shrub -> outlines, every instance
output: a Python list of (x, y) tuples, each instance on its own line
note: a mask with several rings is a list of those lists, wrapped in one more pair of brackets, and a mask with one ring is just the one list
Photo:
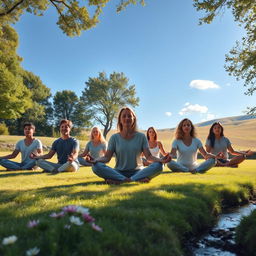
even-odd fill
[(8, 127), (7, 127), (5, 123), (0, 123), (0, 135), (9, 135)]

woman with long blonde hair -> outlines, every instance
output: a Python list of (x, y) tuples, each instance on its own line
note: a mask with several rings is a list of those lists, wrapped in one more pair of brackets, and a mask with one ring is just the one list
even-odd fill
[[(167, 164), (168, 168), (175, 172), (183, 172), (200, 173), (204, 173), (215, 165), (216, 160), (216, 156), (212, 154), (206, 152), (200, 140), (196, 136), (195, 128), (193, 124), (189, 119), (185, 118), (179, 124), (176, 130), (175, 139), (172, 144), (171, 154), (172, 156), (177, 155), (177, 161), (172, 160)], [(197, 161), (197, 154), (198, 150), (202, 155), (206, 161), (200, 164)]]
[[(142, 182), (148, 182), (162, 171), (162, 163), (169, 162), (171, 159), (169, 154), (164, 158), (153, 157), (149, 150), (148, 142), (145, 135), (142, 133), (137, 131), (137, 118), (133, 110), (127, 107), (123, 107), (119, 112), (117, 125), (119, 132), (112, 135), (109, 141), (107, 151), (103, 157), (89, 160), (94, 164), (92, 168), (95, 174), (104, 179), (108, 184), (119, 184), (125, 182), (137, 181)], [(141, 158), (140, 158), (142, 151), (148, 161), (149, 160), (153, 163), (149, 166), (143, 169)], [(104, 164), (111, 160), (114, 153), (116, 157), (116, 164), (114, 169)]]
[(97, 127), (93, 127), (91, 131), (90, 137), (90, 141), (87, 143), (83, 153), (79, 155), (78, 159), (81, 166), (91, 166), (93, 165), (84, 158), (88, 156), (90, 156), (88, 157), (97, 158), (102, 157), (106, 153), (107, 143), (102, 134), (100, 129)]

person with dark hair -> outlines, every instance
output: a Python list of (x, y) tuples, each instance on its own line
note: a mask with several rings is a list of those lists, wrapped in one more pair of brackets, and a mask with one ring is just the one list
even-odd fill
[[(171, 160), (169, 154), (163, 158), (153, 157), (149, 150), (148, 142), (145, 135), (137, 131), (137, 119), (135, 114), (131, 108), (124, 107), (119, 112), (117, 125), (119, 132), (111, 136), (109, 141), (107, 150), (104, 156), (96, 159), (88, 159), (93, 165), (92, 169), (95, 174), (104, 179), (109, 184), (119, 184), (125, 182), (137, 181), (140, 182), (148, 182), (162, 171), (162, 164)], [(153, 163), (149, 166), (143, 169), (141, 158), (142, 151), (148, 161), (149, 160)], [(113, 154), (115, 154), (116, 162), (115, 169), (104, 165), (111, 160)]]
[[(4, 166), (8, 171), (15, 170), (30, 170), (36, 167), (36, 161), (30, 158), (31, 153), (34, 153), (39, 155), (42, 154), (43, 149), (42, 148), (42, 144), (40, 140), (35, 138), (34, 139), (35, 126), (31, 123), (28, 122), (23, 124), (25, 138), (17, 142), (15, 149), (11, 154), (4, 156), (0, 157), (0, 165)], [(8, 160), (11, 159), (16, 158), (16, 157), (20, 152), (21, 154), (21, 163), (20, 163)]]
[(100, 129), (97, 127), (93, 127), (91, 131), (90, 140), (86, 145), (84, 152), (79, 155), (78, 159), (81, 166), (92, 166), (92, 164), (85, 160), (84, 156), (85, 157), (88, 155), (95, 159), (96, 158), (103, 157), (106, 152), (107, 143), (102, 134)]
[[(176, 130), (175, 135), (175, 139), (172, 144), (171, 156), (175, 156), (177, 153), (177, 161), (172, 160), (167, 164), (168, 168), (175, 172), (183, 172), (200, 173), (204, 173), (215, 165), (216, 160), (216, 156), (212, 154), (206, 152), (200, 140), (196, 136), (195, 128), (193, 124), (189, 119), (185, 118), (179, 124)], [(200, 164), (197, 161), (197, 154), (198, 150), (206, 160)]]
[[(160, 157), (160, 155), (164, 156), (167, 154), (164, 149), (162, 144), (161, 141), (158, 141), (157, 136), (157, 132), (155, 128), (153, 127), (149, 127), (147, 131), (146, 135), (149, 145), (149, 149), (152, 155), (156, 157)], [(145, 166), (147, 166), (151, 164), (151, 162), (146, 160), (144, 157), (142, 159), (144, 167)]]
[[(41, 168), (46, 172), (57, 173), (66, 171), (69, 172), (74, 172), (78, 170), (79, 166), (78, 159), (77, 160), (79, 149), (79, 142), (74, 138), (70, 134), (72, 126), (72, 121), (64, 119), (60, 123), (60, 129), (61, 137), (53, 142), (51, 150), (47, 154), (39, 156), (35, 154), (31, 154), (31, 158), (37, 160), (37, 165)], [(49, 159), (53, 157), (57, 152), (58, 163), (54, 163), (44, 160)]]
[[(219, 156), (217, 160), (216, 166), (238, 167), (238, 165), (246, 159), (246, 157), (254, 154), (254, 152), (250, 150), (242, 151), (235, 151), (231, 145), (231, 144), (230, 140), (226, 137), (224, 135), (224, 129), (220, 122), (214, 122), (210, 128), (206, 143), (206, 151), (210, 153), (212, 153)], [(228, 152), (233, 155), (237, 155), (236, 156), (230, 159), (229, 158)]]

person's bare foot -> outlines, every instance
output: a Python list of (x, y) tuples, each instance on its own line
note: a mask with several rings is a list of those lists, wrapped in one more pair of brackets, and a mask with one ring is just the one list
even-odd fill
[(190, 171), (192, 175), (193, 174), (196, 174), (198, 172), (194, 169)]
[(149, 183), (150, 181), (150, 179), (146, 177), (147, 178), (145, 178), (138, 180), (138, 182), (143, 183)]
[(122, 181), (115, 180), (109, 179), (105, 179), (106, 184), (113, 185), (118, 185), (122, 183)]
[(12, 169), (7, 168), (6, 171), (14, 171), (16, 170)]
[(234, 165), (232, 165), (228, 167), (234, 168), (238, 168), (238, 164)]

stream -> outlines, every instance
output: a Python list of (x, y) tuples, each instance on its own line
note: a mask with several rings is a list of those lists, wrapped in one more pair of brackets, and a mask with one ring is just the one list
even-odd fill
[(192, 255), (195, 256), (237, 256), (238, 250), (234, 240), (235, 234), (235, 229), (239, 224), (243, 216), (248, 216), (256, 207), (256, 203), (254, 202), (244, 206), (233, 209), (227, 212), (220, 215), (217, 223), (213, 229), (202, 237), (202, 238), (194, 243), (191, 247)]

